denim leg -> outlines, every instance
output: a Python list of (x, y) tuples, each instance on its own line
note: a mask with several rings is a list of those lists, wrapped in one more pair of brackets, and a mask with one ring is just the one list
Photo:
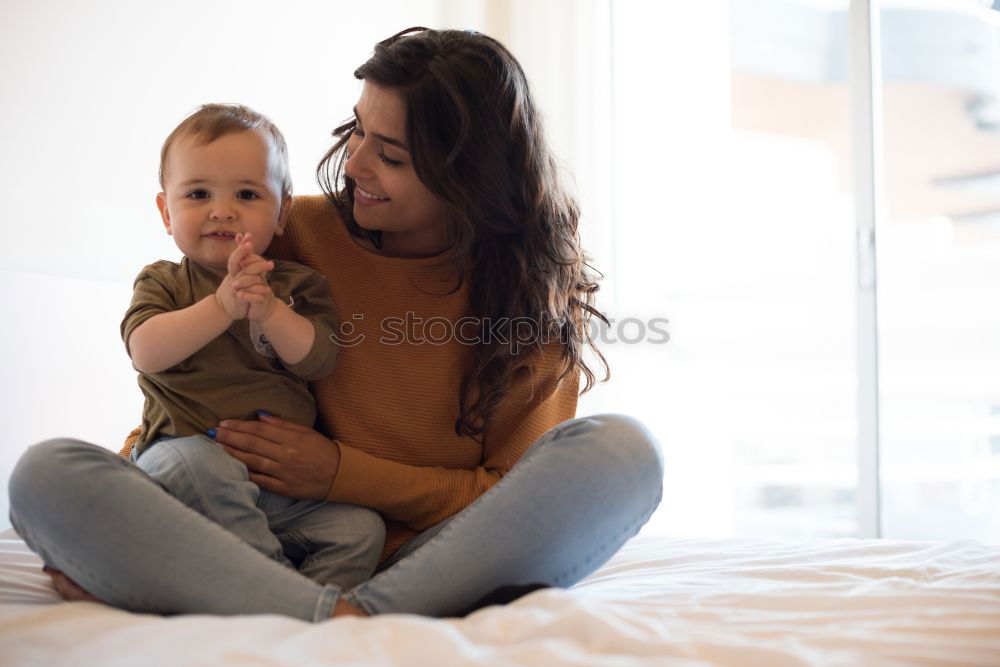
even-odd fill
[(95, 596), (119, 608), (145, 613), (280, 614), (311, 621), (328, 619), (341, 591), (335, 586), (321, 586), (288, 567), (271, 560), (228, 531), (171, 496), (131, 462), (101, 447), (70, 439), (54, 439), (30, 447), (19, 460), (10, 479), (10, 519), (18, 534), (46, 563), (61, 570)]
[(352, 504), (293, 499), (263, 490), (259, 505), (268, 515), (271, 529), (283, 545), (285, 553), (298, 563), (298, 572), (321, 584), (334, 584), (344, 591), (369, 579), (374, 573), (382, 553), (385, 539), (385, 523), (377, 511)]
[(292, 562), (284, 555), (281, 543), (270, 529), (268, 516), (258, 505), (261, 489), (250, 480), (245, 464), (231, 456), (218, 444), (203, 434), (194, 436), (161, 439), (145, 449), (136, 460), (136, 465), (174, 497), (236, 535), (265, 555), (292, 568)]
[(570, 420), (545, 433), (497, 484), (461, 512), (426, 532), (433, 531), (429, 540), (423, 533), (410, 542), (420, 542), (398, 561), (368, 581), (344, 593), (344, 599), (370, 613), (412, 613), (440, 617), (456, 614), (499, 586), (540, 582), (567, 588), (596, 570), (644, 525), (662, 498), (663, 461), (658, 442), (638, 420), (620, 415), (601, 415)]

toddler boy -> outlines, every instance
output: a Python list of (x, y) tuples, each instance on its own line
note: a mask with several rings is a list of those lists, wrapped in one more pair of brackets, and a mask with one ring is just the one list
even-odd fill
[(333, 583), (345, 590), (372, 577), (384, 544), (384, 522), (376, 511), (354, 505), (293, 499), (262, 490), (249, 479), (246, 465), (230, 456), (205, 433), (224, 419), (254, 419), (257, 410), (312, 428), (317, 409), (306, 383), (331, 373), (338, 350), (331, 337), (335, 324), (332, 303), (324, 277), (299, 263), (262, 258), (274, 235), (283, 233), (292, 200), (286, 145), (278, 129), (267, 118), (241, 105), (208, 104), (187, 118), (168, 136), (161, 150), (159, 208), (164, 226), (184, 255), (180, 264), (162, 260), (145, 267), (135, 281), (133, 298), (120, 329), (146, 399), (141, 433), (132, 450), (131, 459), (168, 492), (272, 558), (293, 567), (321, 584)]

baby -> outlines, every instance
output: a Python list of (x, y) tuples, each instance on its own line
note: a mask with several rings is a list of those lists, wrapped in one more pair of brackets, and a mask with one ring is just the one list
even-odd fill
[(132, 460), (169, 493), (273, 559), (295, 568), (321, 584), (333, 583), (345, 590), (372, 577), (383, 549), (385, 526), (378, 512), (359, 506), (289, 498), (262, 490), (249, 480), (248, 469), (208, 436), (222, 419), (254, 419), (258, 410), (312, 428), (317, 408), (306, 382), (323, 378), (333, 369), (338, 349), (331, 337), (335, 324), (333, 306), (324, 277), (301, 264), (261, 257), (275, 235), (283, 234), (292, 199), (286, 146), (281, 133), (267, 118), (241, 105), (208, 104), (187, 118), (168, 136), (161, 151), (160, 192), (156, 199), (165, 228), (185, 256), (179, 264), (165, 260), (146, 266), (135, 280), (133, 299), (120, 328), (145, 398), (141, 433), (132, 450)]

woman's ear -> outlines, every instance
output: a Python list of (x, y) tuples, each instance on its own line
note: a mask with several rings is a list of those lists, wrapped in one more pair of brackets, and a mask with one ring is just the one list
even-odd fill
[(172, 234), (169, 210), (167, 204), (165, 192), (159, 192), (156, 197), (156, 201), (157, 207), (161, 215), (162, 220), (168, 235)]
[(293, 203), (293, 199), (291, 195), (287, 195), (283, 200), (279, 211), (277, 223), (274, 231), (275, 235), (280, 236), (284, 233), (284, 229), (287, 223), (288, 216), (291, 210)]

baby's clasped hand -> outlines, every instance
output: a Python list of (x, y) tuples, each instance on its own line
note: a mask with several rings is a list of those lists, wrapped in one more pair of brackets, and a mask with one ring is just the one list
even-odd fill
[(266, 273), (274, 268), (274, 263), (259, 256), (253, 250), (251, 234), (236, 234), (237, 246), (230, 255), (227, 266), (227, 273), (216, 292), (216, 296), (220, 305), (232, 319), (248, 319), (259, 321), (267, 318), (273, 310), (275, 298), (266, 280)]
[(237, 275), (237, 282), (251, 276), (257, 280), (250, 279), (248, 286), (237, 285), (237, 292), (239, 299), (249, 305), (246, 318), (255, 321), (261, 321), (267, 318), (273, 311), (276, 300), (272, 291), (266, 280), (267, 273), (275, 267), (273, 261), (266, 260), (252, 251), (251, 234), (237, 235), (237, 245), (245, 245), (250, 249), (250, 253), (239, 262), (240, 271)]

